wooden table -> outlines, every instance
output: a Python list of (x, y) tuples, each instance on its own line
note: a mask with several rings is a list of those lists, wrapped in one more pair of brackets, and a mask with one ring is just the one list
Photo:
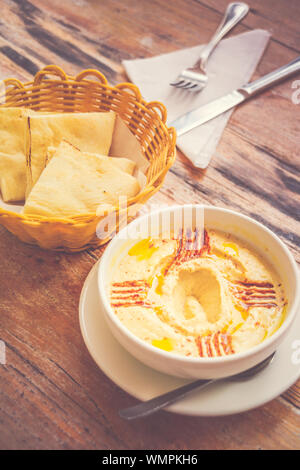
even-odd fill
[[(300, 396), (300, 381), (281, 396), (263, 407), (243, 414), (212, 419), (184, 417), (162, 412), (155, 416), (132, 424), (122, 421), (117, 414), (117, 409), (135, 403), (132, 398), (112, 383), (98, 368), (88, 353), (80, 333), (78, 318), (78, 301), (85, 278), (103, 250), (88, 251), (72, 255), (45, 251), (22, 243), (1, 227), (0, 232), (0, 339), (6, 342), (6, 365), (0, 366), (0, 447), (6, 449), (289, 449), (300, 449), (299, 424)], [(113, 83), (126, 80), (121, 63), (122, 59), (148, 57), (205, 42), (214, 31), (227, 5), (228, 0), (175, 0), (168, 2), (161, 0), (105, 0), (53, 0), (47, 3), (40, 0), (4, 0), (1, 4), (0, 36), (1, 76), (29, 80), (42, 66), (52, 63), (60, 65), (71, 75), (85, 68), (98, 68)], [(276, 232), (300, 262), (299, 239), (300, 178), (299, 173), (299, 107), (291, 101), (293, 78), (249, 102), (235, 111), (224, 133), (212, 162), (206, 171), (195, 170), (183, 155), (179, 155), (161, 191), (150, 201), (154, 203), (189, 202), (207, 203), (235, 209), (254, 217)], [(295, 0), (249, 0), (251, 11), (233, 34), (257, 28), (264, 28), (272, 32), (272, 38), (254, 77), (260, 76), (299, 56), (300, 2)]]

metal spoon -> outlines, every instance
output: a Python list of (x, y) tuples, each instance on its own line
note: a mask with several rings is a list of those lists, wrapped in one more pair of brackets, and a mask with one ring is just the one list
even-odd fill
[(214, 383), (222, 380), (237, 381), (248, 379), (255, 375), (270, 364), (276, 352), (274, 352), (260, 363), (240, 373), (227, 377), (218, 379), (200, 380), (195, 381), (171, 391), (131, 407), (119, 411), (119, 416), (127, 420), (131, 420), (150, 415), (177, 401), (196, 389), (201, 389), (212, 383)]

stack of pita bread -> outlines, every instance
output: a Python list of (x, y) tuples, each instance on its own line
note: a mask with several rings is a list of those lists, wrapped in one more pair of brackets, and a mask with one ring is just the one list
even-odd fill
[(102, 205), (117, 205), (120, 196), (133, 197), (140, 191), (140, 184), (134, 175), (135, 163), (129, 159), (108, 156), (112, 140), (116, 117), (114, 112), (62, 113), (51, 113), (37, 112), (23, 108), (4, 108), (0, 109), (0, 188), (3, 202), (25, 201), (23, 213), (27, 215), (39, 215), (49, 217), (69, 217), (95, 212)]

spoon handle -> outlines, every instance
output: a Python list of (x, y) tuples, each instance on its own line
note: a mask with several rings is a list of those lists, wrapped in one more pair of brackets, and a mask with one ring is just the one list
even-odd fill
[(192, 391), (196, 389), (203, 388), (209, 384), (219, 379), (211, 379), (209, 380), (199, 380), (191, 382), (183, 386), (159, 396), (136, 405), (119, 411), (119, 416), (127, 420), (130, 420), (138, 418), (147, 416), (171, 404), (176, 401), (180, 398), (182, 398)]

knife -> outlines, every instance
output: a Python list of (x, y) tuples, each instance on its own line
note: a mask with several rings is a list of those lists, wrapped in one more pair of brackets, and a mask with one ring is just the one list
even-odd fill
[(227, 94), (179, 117), (169, 125), (175, 127), (178, 136), (180, 136), (234, 107), (250, 98), (254, 95), (260, 92), (286, 78), (300, 70), (300, 56), (299, 56), (288, 64), (252, 82), (248, 83), (242, 87)]

